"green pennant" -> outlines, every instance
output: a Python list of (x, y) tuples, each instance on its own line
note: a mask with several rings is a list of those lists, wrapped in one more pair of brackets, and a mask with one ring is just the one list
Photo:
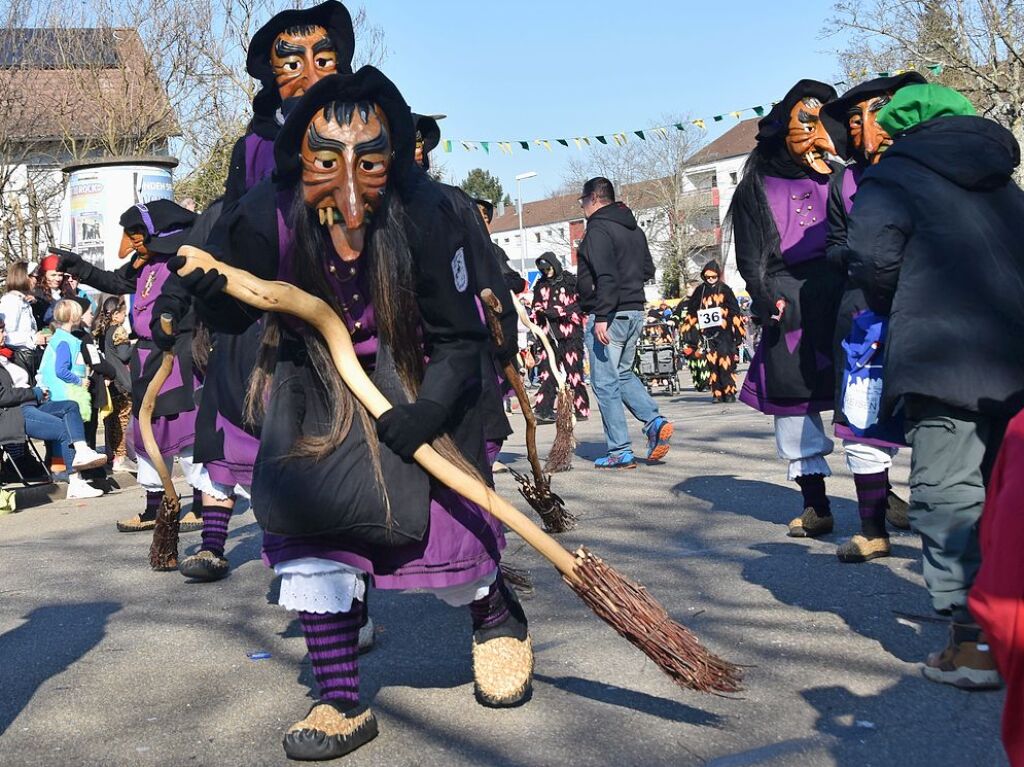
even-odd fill
[(557, 143), (558, 143), (565, 147), (568, 147), (568, 141), (565, 139), (557, 139)]
[(452, 149), (452, 140), (443, 140), (443, 147), (445, 152), (450, 153)]
[(675, 127), (680, 131), (684, 131), (685, 129), (682, 123), (675, 123)]
[(639, 131), (634, 131), (635, 135), (636, 135), (642, 140), (646, 140), (644, 133), (642, 130), (637, 130)]
[(484, 149), (485, 153), (489, 154), (489, 142), (480, 141), (480, 146)]
[(757, 116), (760, 117), (764, 115), (765, 109), (763, 106), (756, 106), (752, 108), (752, 109)]
[(518, 143), (520, 144), (523, 149), (529, 151), (530, 149), (529, 142), (527, 141), (519, 141)]
[(889, 72), (877, 72), (877, 77), (885, 78), (889, 77)]
[(607, 141), (604, 135), (599, 135), (595, 137), (601, 144), (607, 145)]
[(944, 68), (942, 64), (936, 64), (928, 67), (928, 71), (933, 75), (938, 76), (942, 74)]
[(724, 115), (716, 115), (712, 117), (713, 121), (718, 122), (722, 121), (724, 119)]

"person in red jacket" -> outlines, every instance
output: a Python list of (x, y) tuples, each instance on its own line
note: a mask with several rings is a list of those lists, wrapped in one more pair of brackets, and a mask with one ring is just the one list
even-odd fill
[(1011, 421), (1005, 436), (988, 486), (980, 530), (982, 563), (968, 598), (968, 607), (983, 631), (980, 641), (987, 642), (1006, 685), (1002, 727), (1003, 742), (1012, 767), (1024, 766), (1024, 556), (1024, 516), (1021, 512), (1021, 500), (1024, 496), (1024, 412)]

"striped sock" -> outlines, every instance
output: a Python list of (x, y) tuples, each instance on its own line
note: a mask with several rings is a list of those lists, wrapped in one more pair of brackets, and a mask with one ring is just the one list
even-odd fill
[(830, 503), (826, 493), (825, 480), (823, 474), (813, 474), (797, 477), (796, 481), (801, 489), (804, 508), (813, 507), (819, 516), (831, 516)]
[(358, 634), (363, 611), (362, 606), (358, 601), (353, 601), (350, 611), (346, 613), (329, 614), (299, 613), (299, 619), (311, 661), (313, 673), (319, 688), (319, 698), (353, 706), (358, 705), (359, 695), (358, 647)]
[(204, 507), (202, 517), (203, 524), (202, 535), (202, 549), (210, 551), (219, 556), (223, 556), (228, 532), (228, 528), (233, 509), (229, 507), (216, 505)]
[(888, 471), (871, 474), (854, 474), (860, 520), (863, 535), (870, 538), (886, 536), (885, 517), (887, 506), (888, 486)]
[(146, 506), (145, 510), (139, 517), (144, 520), (154, 520), (161, 506), (164, 495), (163, 489), (156, 491), (146, 491)]
[(504, 622), (510, 615), (507, 602), (504, 593), (504, 587), (500, 570), (495, 581), (490, 587), (486, 597), (473, 601), (470, 605), (470, 609), (474, 631), (492, 628)]

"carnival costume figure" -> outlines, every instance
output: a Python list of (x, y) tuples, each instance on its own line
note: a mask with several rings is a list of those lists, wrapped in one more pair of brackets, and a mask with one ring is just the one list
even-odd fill
[(701, 352), (706, 362), (708, 373), (708, 384), (716, 402), (734, 402), (736, 398), (736, 356), (745, 336), (743, 318), (736, 298), (731, 288), (722, 281), (722, 270), (716, 261), (712, 260), (704, 265), (701, 272), (702, 282), (691, 295), (686, 305), (686, 313), (681, 328), (684, 346), (684, 355), (691, 359)]
[[(498, 573), (504, 539), (500, 524), (475, 505), (434, 484), (410, 458), (424, 441), (489, 479), (479, 406), (481, 358), (487, 337), (474, 297), (475, 284), (458, 214), (413, 160), (414, 128), (411, 113), (394, 85), (375, 69), (366, 66), (352, 76), (326, 78), (311, 89), (294, 109), (275, 143), (276, 175), (256, 185), (223, 216), (209, 242), (213, 254), (262, 278), (285, 280), (325, 300), (349, 328), (358, 358), (393, 405), (375, 424), (340, 379), (322, 338), (298, 320), (268, 314), (250, 401), (266, 406), (253, 480), (254, 511), (264, 531), (264, 560), (282, 576), (280, 604), (298, 612), (321, 696), (305, 718), (290, 728), (283, 741), (287, 756), (298, 759), (326, 759), (346, 754), (377, 735), (377, 723), (370, 708), (360, 702), (357, 639), (365, 574), (371, 574), (378, 589), (429, 589), (451, 605), (468, 605), (472, 616), (475, 688), (478, 701), (489, 706), (517, 705), (529, 696), (533, 659), (525, 615)], [(225, 281), (216, 271), (195, 270), (182, 280), (201, 299), (205, 318), (218, 330), (240, 332), (252, 322), (251, 313), (219, 292)]]
[[(862, 562), (889, 555), (890, 547), (886, 521), (901, 529), (909, 529), (906, 503), (890, 490), (889, 476), (892, 459), (903, 444), (898, 423), (894, 434), (885, 433), (894, 430), (876, 427), (870, 434), (855, 433), (843, 409), (844, 367), (839, 361), (844, 359), (843, 342), (848, 338), (856, 320), (870, 321), (869, 309), (864, 293), (847, 280), (842, 293), (834, 340), (836, 367), (836, 406), (833, 419), (836, 436), (842, 440), (847, 465), (855, 480), (861, 532), (837, 548), (837, 555), (842, 562)], [(925, 82), (925, 78), (916, 72), (908, 72), (897, 76), (878, 78), (859, 84), (825, 106), (824, 111), (846, 128), (844, 154), (851, 162), (847, 165), (836, 164), (830, 180), (828, 211), (828, 257), (841, 276), (846, 277), (849, 265), (843, 259), (849, 215), (858, 186), (865, 170), (879, 161), (893, 140), (877, 122), (878, 112), (889, 102), (896, 91), (906, 85)]]
[[(535, 260), (541, 275), (534, 286), (532, 311), (538, 325), (546, 328), (555, 354), (571, 389), (576, 418), (588, 419), (590, 410), (589, 396), (584, 379), (584, 348), (583, 327), (585, 318), (580, 307), (575, 275), (565, 270), (553, 252), (546, 252)], [(540, 387), (536, 395), (534, 405), (538, 420), (554, 421), (556, 417), (556, 404), (558, 393), (558, 385), (545, 350), (538, 359)]]
[[(143, 512), (116, 524), (121, 532), (153, 530), (163, 494), (163, 485), (150, 457), (146, 454), (137, 419), (146, 390), (160, 364), (162, 353), (154, 341), (150, 328), (159, 315), (155, 305), (171, 273), (166, 263), (186, 241), (196, 218), (194, 213), (167, 199), (135, 204), (122, 214), (119, 222), (124, 231), (118, 255), (129, 262), (115, 271), (104, 271), (71, 252), (62, 253), (60, 268), (97, 290), (114, 295), (134, 293), (131, 308), (133, 325), (139, 338), (129, 363), (132, 386), (133, 415), (132, 426), (139, 467), (137, 481), (146, 491), (146, 507)], [(201, 385), (193, 363), (193, 317), (189, 313), (177, 324), (170, 347), (174, 357), (174, 367), (157, 398), (153, 413), (153, 432), (164, 460), (170, 463), (176, 456), (186, 479), (197, 493), (191, 510), (182, 517), (181, 530), (198, 530), (202, 523), (198, 513), (202, 505), (198, 493), (204, 483), (203, 466), (193, 458), (196, 417), (195, 393)]]
[(746, 164), (728, 214), (734, 232), (738, 268), (753, 299), (754, 313), (763, 324), (762, 338), (740, 393), (740, 400), (761, 412), (774, 417), (778, 455), (789, 462), (788, 478), (799, 483), (805, 510), (788, 525), (790, 537), (814, 537), (830, 532), (834, 526), (824, 480), (831, 473), (825, 458), (834, 448), (822, 422), (821, 413), (833, 410), (835, 382), (833, 341), (843, 278), (826, 260), (828, 181), (835, 147), (820, 109), (836, 95), (831, 85), (803, 79), (758, 123), (757, 144)]
[[(221, 212), (274, 170), (273, 143), (284, 121), (284, 112), (319, 80), (338, 73), (351, 74), (354, 36), (350, 14), (338, 0), (329, 0), (312, 8), (287, 10), (274, 16), (254, 34), (247, 53), (247, 72), (262, 84), (253, 102), (253, 116), (246, 134), (235, 143), (222, 201), (215, 202), (201, 217), (188, 243), (203, 247)], [(246, 420), (244, 400), (249, 378), (257, 363), (262, 323), (257, 320), (243, 334), (210, 333), (203, 393), (197, 416), (195, 456), (206, 468), (210, 481), (205, 491), (201, 550), (179, 562), (179, 570), (188, 577), (210, 582), (227, 576), (230, 566), (225, 551), (229, 525), (237, 497), (249, 498), (253, 467), (259, 447), (258, 426)], [(191, 296), (175, 278), (169, 280), (159, 301), (160, 310), (178, 319), (190, 310)], [(364, 647), (372, 643), (372, 623), (367, 620), (360, 640)], [(158, 342), (170, 343), (157, 325), (152, 332)]]

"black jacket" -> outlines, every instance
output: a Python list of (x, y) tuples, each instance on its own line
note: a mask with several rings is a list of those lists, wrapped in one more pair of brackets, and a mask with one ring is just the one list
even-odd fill
[(655, 277), (655, 269), (645, 234), (638, 226), (632, 211), (620, 201), (599, 209), (589, 218), (585, 235), (579, 247), (577, 284), (584, 313), (596, 315), (597, 322), (611, 322), (618, 311), (643, 310), (645, 302), (644, 284)]
[(0, 365), (0, 444), (16, 444), (24, 442), (26, 437), (24, 416), (21, 409), (21, 405), (26, 403), (37, 404), (36, 394), (32, 388), (15, 388), (10, 374), (3, 365)]
[(844, 257), (854, 283), (863, 289), (871, 309), (891, 316), (885, 364), (884, 408), (889, 412), (899, 397), (910, 394), (934, 398), (946, 404), (976, 412), (1012, 414), (1024, 406), (1024, 194), (1010, 176), (1020, 160), (1019, 145), (1007, 130), (987, 119), (968, 115), (929, 120), (899, 135), (880, 163), (864, 173), (850, 217)]

